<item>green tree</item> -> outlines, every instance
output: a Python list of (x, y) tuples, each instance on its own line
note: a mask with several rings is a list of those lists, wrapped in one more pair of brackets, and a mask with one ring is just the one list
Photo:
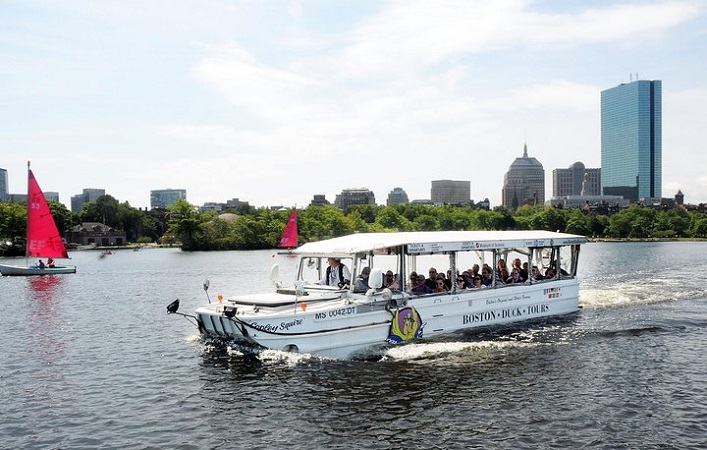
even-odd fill
[(493, 230), (496, 223), (500, 223), (504, 220), (503, 216), (500, 212), (496, 211), (481, 210), (477, 210), (472, 216), (472, 228), (480, 230)]
[(494, 208), (494, 212), (498, 213), (491, 216), (490, 229), (495, 230), (507, 230), (516, 229), (516, 223), (514, 217), (508, 209), (499, 206), (499, 207)]
[(439, 224), (437, 218), (432, 214), (423, 214), (418, 216), (413, 220), (416, 230), (423, 231), (435, 231), (439, 229)]
[(127, 240), (130, 242), (136, 242), (144, 233), (144, 226), (146, 222), (146, 216), (140, 211), (130, 206), (128, 202), (124, 202), (119, 204), (117, 208), (115, 228), (125, 231)]
[(140, 227), (140, 238), (138, 238), (138, 242), (146, 243), (149, 242), (157, 242), (161, 238), (164, 233), (162, 231), (162, 226), (158, 219), (152, 216), (146, 214), (142, 214), (142, 224)]
[(56, 224), (60, 234), (64, 235), (74, 226), (80, 223), (78, 215), (68, 210), (64, 204), (59, 202), (49, 201), (48, 205)]
[(24, 254), (24, 243), (26, 236), (27, 229), (26, 225), (27, 217), (27, 209), (26, 202), (17, 203), (11, 202), (0, 202), (0, 254), (12, 256)]
[(703, 216), (695, 219), (691, 229), (691, 234), (695, 237), (707, 238), (707, 216)]
[(612, 237), (617, 238), (625, 238), (630, 235), (631, 227), (631, 220), (628, 216), (618, 213), (610, 216), (607, 230), (607, 234)]
[(375, 222), (379, 207), (376, 205), (353, 205), (345, 212), (348, 217), (352, 212), (356, 211), (360, 216), (366, 223), (371, 224)]
[(590, 212), (587, 219), (588, 235), (593, 237), (600, 236), (605, 236), (606, 232), (609, 222), (608, 216)]
[(576, 209), (569, 212), (569, 218), (568, 218), (565, 230), (567, 233), (583, 235), (587, 236), (591, 234), (591, 230), (589, 224), (589, 216)]
[(653, 209), (636, 205), (632, 205), (610, 216), (609, 222), (608, 233), (614, 237), (645, 238), (653, 235), (655, 217), (656, 213)]
[(79, 214), (81, 222), (98, 222), (117, 229), (121, 229), (118, 217), (119, 203), (115, 198), (109, 195), (102, 195), (94, 201), (83, 204), (81, 212)]
[(657, 216), (670, 223), (670, 227), (678, 237), (683, 237), (689, 234), (691, 225), (692, 225), (690, 216), (687, 211), (680, 209), (674, 209), (661, 212)]
[(412, 228), (412, 223), (404, 216), (400, 214), (396, 208), (387, 206), (381, 209), (376, 218), (376, 224), (386, 231), (410, 231)]
[(168, 233), (181, 244), (182, 250), (194, 250), (199, 248), (203, 243), (203, 234), (200, 225), (209, 218), (206, 214), (199, 213), (197, 208), (183, 199), (180, 199), (172, 205), (167, 208), (169, 215), (169, 222)]
[(307, 242), (319, 240), (327, 239), (353, 233), (355, 228), (347, 219), (341, 210), (331, 205), (325, 205), (321, 206), (310, 206), (300, 214), (300, 234), (303, 238), (303, 242)]
[(352, 229), (356, 232), (361, 233), (370, 232), (372, 227), (376, 223), (368, 223), (361, 214), (359, 210), (351, 210), (345, 217), (349, 224)]

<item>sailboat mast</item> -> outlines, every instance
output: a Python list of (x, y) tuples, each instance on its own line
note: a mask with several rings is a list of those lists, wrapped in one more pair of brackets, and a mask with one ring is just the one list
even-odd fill
[(29, 265), (29, 238), (30, 216), (30, 175), (31, 171), (30, 166), (30, 162), (28, 159), (27, 164), (27, 200), (26, 221), (25, 244), (25, 249), (26, 265)]

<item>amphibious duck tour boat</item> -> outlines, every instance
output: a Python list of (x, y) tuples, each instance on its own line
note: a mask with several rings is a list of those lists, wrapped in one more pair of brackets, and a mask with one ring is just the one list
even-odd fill
[[(277, 286), (274, 293), (238, 295), (199, 307), (193, 315), (178, 313), (178, 299), (167, 307), (169, 313), (176, 313), (194, 321), (202, 335), (230, 340), (258, 349), (266, 348), (299, 352), (344, 359), (360, 357), (376, 348), (421, 339), (430, 339), (453, 332), (573, 313), (578, 310), (579, 283), (577, 269), (580, 245), (587, 241), (584, 236), (542, 231), (448, 231), (356, 234), (303, 245), (292, 252), (299, 258), (297, 278), (291, 287), (282, 287), (274, 265), (271, 277)], [(448, 290), (440, 285), (437, 293), (420, 287), (423, 281), (409, 281), (411, 272), (427, 273), (431, 266), (453, 275)], [(342, 287), (318, 284), (326, 278), (328, 262), (333, 257), (349, 269), (353, 280)], [(548, 275), (529, 275), (525, 282), (501, 280), (499, 267), (518, 258), (534, 272)], [(488, 267), (495, 275), (489, 278), (490, 286), (480, 287), (464, 283), (460, 274), (475, 264)]]

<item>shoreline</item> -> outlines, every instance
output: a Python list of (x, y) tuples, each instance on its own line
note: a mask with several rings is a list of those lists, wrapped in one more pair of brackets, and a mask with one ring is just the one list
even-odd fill
[(702, 242), (707, 241), (707, 238), (593, 238), (587, 237), (587, 242), (590, 243), (600, 242), (617, 243), (625, 243), (648, 242)]

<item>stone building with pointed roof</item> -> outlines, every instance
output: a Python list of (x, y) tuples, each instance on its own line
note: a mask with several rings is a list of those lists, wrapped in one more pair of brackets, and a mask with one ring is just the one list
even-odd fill
[(515, 209), (523, 205), (543, 205), (545, 201), (545, 172), (543, 166), (536, 158), (528, 156), (527, 144), (524, 144), (523, 156), (516, 158), (505, 175), (502, 191), (502, 205), (509, 209)]

